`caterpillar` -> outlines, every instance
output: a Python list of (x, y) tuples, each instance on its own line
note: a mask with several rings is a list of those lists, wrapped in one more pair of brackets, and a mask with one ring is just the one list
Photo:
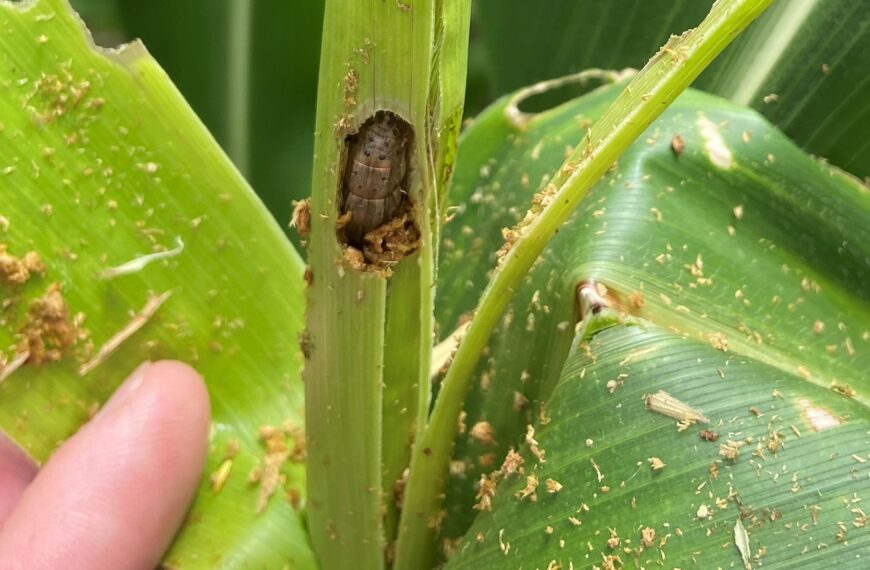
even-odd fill
[(348, 150), (344, 173), (341, 206), (341, 214), (350, 214), (350, 219), (343, 228), (350, 244), (361, 246), (366, 234), (394, 218), (399, 212), (407, 194), (408, 152), (410, 145), (411, 127), (398, 116), (388, 111), (378, 111), (364, 123), (356, 134), (347, 137)]

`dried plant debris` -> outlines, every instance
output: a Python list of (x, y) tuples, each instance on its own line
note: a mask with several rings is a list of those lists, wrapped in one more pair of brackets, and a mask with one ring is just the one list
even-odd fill
[(724, 444), (720, 444), (719, 454), (720, 456), (733, 462), (737, 461), (739, 457), (741, 448), (744, 444), (744, 442), (728, 440)]
[(91, 96), (91, 82), (87, 79), (76, 79), (70, 71), (71, 63), (67, 62), (61, 65), (59, 73), (44, 75), (38, 80), (33, 83), (33, 88), (25, 99), (24, 105), (36, 122), (42, 125), (50, 124), (78, 107), (91, 114), (97, 114), (105, 104), (105, 98)]
[[(504, 239), (504, 243), (496, 253), (497, 261), (499, 267), (502, 265), (510, 252), (522, 236), (526, 235), (530, 228), (541, 214), (555, 199), (560, 189), (553, 183), (549, 183), (532, 197), (532, 206), (526, 213), (523, 219), (512, 228), (502, 228), (502, 235)], [(573, 163), (563, 166), (563, 170), (570, 171), (576, 168), (576, 164)]]
[[(46, 267), (37, 251), (29, 251), (19, 258), (8, 251), (7, 244), (0, 243), (0, 294), (4, 313), (0, 315), (0, 324), (10, 332), (14, 331), (15, 344), (7, 347), (8, 352), (0, 351), (0, 383), (26, 364), (39, 365), (43, 363), (59, 361), (76, 346), (85, 351), (90, 350), (89, 333), (83, 326), (85, 316), (81, 313), (72, 315), (66, 303), (62, 285), (52, 281), (40, 296), (32, 297), (33, 278), (46, 276)], [(25, 313), (18, 310), (5, 312), (30, 299)], [(7, 287), (13, 291), (2, 292)], [(9, 321), (13, 318), (18, 320), (14, 323)]]
[(497, 484), (500, 477), (500, 472), (496, 471), (489, 474), (481, 474), (476, 495), (475, 497), (476, 501), (473, 506), (474, 510), (487, 511), (492, 511), (492, 500), (496, 494)]
[[(286, 481), (283, 469), (287, 462), (300, 464), (304, 462), (306, 457), (305, 436), (304, 430), (288, 419), (281, 427), (267, 425), (259, 427), (258, 434), (266, 449), (266, 453), (260, 465), (251, 472), (248, 477), (249, 484), (260, 483), (255, 507), (256, 514), (262, 513), (267, 507), (269, 500)], [(291, 488), (288, 492), (288, 498), (292, 499), (294, 494)]]
[(479, 421), (472, 426), (470, 433), (471, 438), (478, 443), (484, 446), (491, 446), (496, 444), (494, 428), (488, 421)]
[(524, 461), (523, 457), (512, 448), (510, 448), (506, 456), (500, 469), (501, 474), (505, 477), (509, 477), (514, 474), (522, 474)]
[(561, 483), (551, 478), (545, 479), (545, 483), (548, 493), (553, 494), (559, 493), (562, 490), (563, 486)]
[(9, 360), (8, 361), (4, 355), (0, 354), (0, 384), (4, 381), (23, 365), (30, 358), (30, 353), (25, 350), (18, 353)]
[(647, 409), (653, 412), (658, 413), (679, 421), (694, 423), (698, 422), (703, 423), (709, 423), (709, 419), (700, 411), (681, 401), (675, 398), (662, 389), (654, 394), (644, 396), (645, 405)]
[(299, 201), (293, 201), (294, 207), (290, 224), (290, 227), (295, 228), (298, 234), (301, 239), (306, 239), (310, 233), (311, 223), (310, 198)]
[(642, 543), (645, 548), (651, 548), (655, 546), (655, 541), (656, 533), (654, 528), (648, 527), (644, 527), (641, 531), (641, 537)]
[(661, 471), (666, 465), (660, 458), (656, 457), (651, 457), (647, 459), (650, 466), (653, 471)]
[(831, 390), (845, 397), (850, 398), (855, 398), (857, 395), (857, 391), (853, 388), (847, 384), (839, 382), (833, 381), (830, 386)]
[(525, 441), (528, 446), (530, 451), (535, 457), (540, 464), (545, 463), (545, 450), (540, 447), (538, 441), (534, 438), (535, 434), (535, 428), (530, 424), (528, 424), (525, 437)]
[(153, 296), (149, 298), (142, 310), (137, 314), (120, 330), (104, 343), (93, 357), (81, 365), (79, 369), (79, 375), (84, 376), (101, 364), (120, 346), (147, 323), (161, 306), (171, 295), (171, 291), (167, 291), (159, 295)]
[(352, 269), (359, 271), (366, 271), (368, 267), (363, 252), (352, 246), (346, 246), (344, 249), (344, 256), (345, 260)]
[(515, 497), (520, 501), (523, 501), (528, 498), (530, 502), (537, 502), (537, 489), (539, 481), (536, 473), (526, 476), (526, 484), (524, 488), (519, 490), (515, 493)]
[(709, 340), (711, 345), (717, 350), (724, 352), (728, 352), (728, 339), (721, 333), (717, 332), (709, 335)]
[(210, 475), (210, 480), (213, 492), (219, 495), (230, 475), (233, 465), (232, 459), (225, 459), (216, 471)]
[(734, 528), (734, 542), (741, 556), (744, 568), (747, 570), (751, 569), (750, 557), (751, 551), (749, 536), (746, 529), (739, 518), (736, 521)]
[(363, 252), (367, 261), (376, 268), (387, 269), (420, 247), (420, 232), (408, 213), (398, 218), (395, 218), (366, 234), (364, 238)]
[[(512, 448), (510, 448), (500, 468), (488, 474), (482, 474), (477, 486), (476, 502), (473, 508), (477, 510), (491, 510), (492, 506), (492, 500), (496, 493), (498, 483), (502, 478), (507, 479), (515, 475), (523, 475), (525, 474), (523, 457)], [(533, 478), (535, 486), (537, 486), (537, 477)], [(531, 484), (531, 480), (527, 480), (527, 484)]]
[(6, 244), (0, 243), (0, 284), (9, 286), (22, 285), (28, 282), (33, 274), (44, 276), (45, 272), (45, 268), (38, 254), (34, 251), (30, 251), (20, 258), (8, 253)]
[(25, 323), (21, 331), (21, 340), (16, 351), (18, 355), (25, 353), (29, 355), (27, 362), (35, 364), (60, 360), (63, 355), (76, 341), (77, 337), (75, 323), (70, 319), (69, 310), (64, 299), (61, 286), (57, 283), (52, 283), (44, 295), (32, 301), (29, 307)]
[(405, 468), (400, 476), (396, 480), (393, 485), (392, 495), (394, 504), (398, 509), (402, 509), (403, 507), (405, 492), (410, 473), (409, 468)]
[(430, 377), (433, 378), (442, 373), (446, 373), (448, 367), (461, 341), (464, 337), (470, 325), (470, 321), (466, 321), (458, 326), (456, 330), (433, 348), (430, 369)]
[(374, 273), (384, 277), (389, 277), (395, 264), (418, 249), (421, 244), (421, 237), (416, 225), (411, 218), (409, 213), (405, 213), (399, 218), (395, 218), (365, 235), (362, 250), (352, 245), (344, 245), (344, 259), (351, 268), (357, 271)]
[(704, 429), (699, 432), (699, 437), (703, 440), (709, 442), (716, 442), (719, 438), (719, 434), (711, 430), (707, 429)]
[(609, 528), (610, 533), (610, 537), (606, 541), (606, 546), (611, 550), (618, 549), (621, 543), (621, 540), (616, 529), (614, 528)]

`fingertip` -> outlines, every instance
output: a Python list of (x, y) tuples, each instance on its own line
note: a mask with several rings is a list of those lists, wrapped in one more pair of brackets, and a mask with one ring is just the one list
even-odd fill
[(50, 460), (24, 493), (0, 536), (0, 568), (63, 567), (67, 570), (91, 568), (154, 567), (181, 523), (202, 476), (207, 447), (210, 406), (207, 389), (201, 377), (190, 366), (174, 361), (159, 361), (139, 368), (123, 383), (96, 418), (66, 442)]
[(198, 385), (204, 389), (204, 384), (201, 377), (195, 369), (189, 365), (183, 362), (175, 360), (159, 360), (149, 363), (147, 369), (148, 373), (165, 378), (186, 382)]
[[(200, 375), (190, 366), (182, 362), (170, 360), (162, 360), (150, 364), (144, 372), (143, 394), (139, 396), (140, 400), (148, 399), (149, 395), (155, 398), (154, 407), (159, 408), (160, 420), (152, 435), (154, 439), (160, 440), (161, 453), (166, 463), (175, 465), (176, 470), (179, 466), (186, 466), (183, 472), (187, 475), (184, 479), (187, 484), (195, 486), (199, 479), (206, 455), (210, 416), (210, 402), (206, 384)], [(149, 406), (140, 406), (145, 410)]]
[(207, 431), (207, 424), (210, 417), (210, 402), (207, 387), (202, 377), (190, 366), (182, 362), (173, 360), (162, 360), (151, 363), (145, 371), (145, 377), (147, 382), (157, 382), (162, 385), (157, 389), (175, 404), (181, 406), (186, 415), (190, 417), (192, 422), (198, 422), (205, 425), (205, 431)]

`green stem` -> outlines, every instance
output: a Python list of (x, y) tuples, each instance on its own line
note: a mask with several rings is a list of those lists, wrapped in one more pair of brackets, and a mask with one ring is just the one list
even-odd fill
[(431, 246), (417, 263), (406, 264), (392, 275), (388, 297), (384, 368), (383, 439), (383, 485), (386, 498), (385, 532), (388, 543), (395, 541), (399, 533), (400, 513), (395, 500), (395, 491), (404, 480), (405, 472), (410, 462), (412, 444), (428, 419), (431, 390), (430, 365), (433, 340), (435, 263), (439, 238), (441, 202), (445, 197), (452, 173), (464, 101), (470, 18), (470, 0), (435, 0), (434, 37), (425, 145), (431, 174), (431, 189), (426, 194), (428, 227), (423, 229)]
[(428, 425), (414, 449), (404, 508), (405, 512), (396, 567), (402, 569), (431, 567), (434, 554), (434, 522), (438, 515), (458, 417), (475, 367), (492, 331), (521, 281), (552, 237), (592, 186), (633, 142), (734, 38), (768, 6), (772, 0), (719, 0), (699, 27), (671, 40), (655, 55), (590, 131), (544, 190), (546, 207), (534, 212), (517, 228), (518, 237), (482, 296), (473, 320), (445, 378)]
[[(319, 85), (311, 209), (310, 261), (313, 279), (310, 288), (305, 343), (308, 355), (305, 370), (309, 530), (315, 552), (322, 568), (383, 568), (387, 560), (386, 549), (399, 520), (392, 496), (393, 485), (409, 462), (411, 441), (428, 391), (428, 361), (432, 343), (432, 309), (434, 252), (430, 202), (436, 186), (429, 126), (436, 5), (435, 1), (330, 0), (326, 3)], [(338, 239), (340, 195), (347, 156), (344, 139), (381, 110), (390, 111), (407, 122), (415, 137), (407, 192), (415, 206), (414, 216), (421, 235), (419, 250), (393, 267), (392, 277), (382, 270), (362, 271), (358, 264), (349, 263), (344, 246)]]

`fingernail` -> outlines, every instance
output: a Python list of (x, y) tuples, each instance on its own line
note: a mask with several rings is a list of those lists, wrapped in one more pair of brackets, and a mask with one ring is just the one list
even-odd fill
[(146, 370), (150, 367), (151, 363), (147, 361), (141, 364), (130, 375), (114, 393), (99, 411), (98, 416), (106, 415), (112, 411), (123, 407), (137, 391), (143, 382)]

